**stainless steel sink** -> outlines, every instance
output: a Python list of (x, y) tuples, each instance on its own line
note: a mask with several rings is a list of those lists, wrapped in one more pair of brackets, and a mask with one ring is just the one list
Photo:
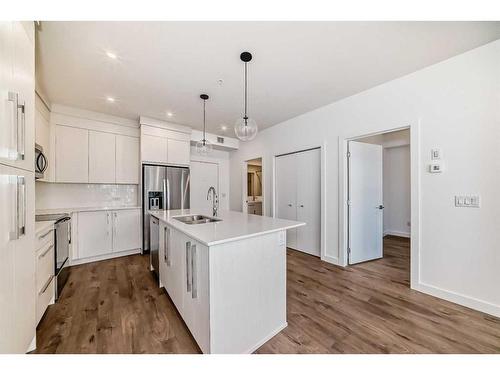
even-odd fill
[(186, 215), (188, 216), (184, 216), (174, 217), (174, 219), (175, 219), (189, 225), (198, 224), (202, 224), (221, 221), (223, 220), (209, 217), (202, 215)]

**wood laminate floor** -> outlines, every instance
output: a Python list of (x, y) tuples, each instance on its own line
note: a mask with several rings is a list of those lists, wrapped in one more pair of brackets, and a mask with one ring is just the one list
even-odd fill
[[(384, 241), (384, 259), (344, 268), (331, 265), (312, 256), (288, 249), (287, 300), (288, 327), (258, 349), (256, 353), (500, 353), (500, 319), (436, 298), (409, 289), (409, 240), (388, 236)], [(159, 289), (148, 269), (148, 256), (135, 255), (75, 267), (58, 303), (50, 306), (37, 330), (37, 353), (198, 353), (199, 349), (166, 294)]]

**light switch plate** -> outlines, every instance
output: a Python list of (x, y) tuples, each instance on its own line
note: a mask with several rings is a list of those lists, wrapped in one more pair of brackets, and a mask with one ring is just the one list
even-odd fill
[(442, 157), (442, 153), (441, 149), (437, 148), (435, 148), (431, 150), (431, 160), (440, 160)]

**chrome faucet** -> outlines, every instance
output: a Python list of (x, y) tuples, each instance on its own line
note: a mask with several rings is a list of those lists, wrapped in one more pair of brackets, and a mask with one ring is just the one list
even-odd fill
[(208, 189), (207, 196), (207, 200), (210, 200), (210, 193), (212, 193), (212, 200), (213, 204), (212, 211), (213, 216), (215, 217), (218, 215), (219, 201), (218, 196), (214, 187), (212, 186)]

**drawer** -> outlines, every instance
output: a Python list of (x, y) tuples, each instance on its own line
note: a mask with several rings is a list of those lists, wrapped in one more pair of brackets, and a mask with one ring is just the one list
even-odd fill
[(48, 243), (43, 247), (37, 251), (36, 260), (36, 278), (37, 292), (40, 292), (42, 288), (46, 285), (48, 279), (54, 274), (55, 263), (55, 256), (54, 241)]
[(35, 249), (38, 250), (42, 248), (45, 245), (50, 242), (54, 243), (54, 228), (50, 227), (41, 232), (35, 236)]
[(37, 324), (39, 323), (49, 304), (53, 303), (53, 301), (55, 294), (55, 278), (51, 276), (50, 282), (44, 283), (43, 288), (37, 292), (37, 303), (36, 312)]

